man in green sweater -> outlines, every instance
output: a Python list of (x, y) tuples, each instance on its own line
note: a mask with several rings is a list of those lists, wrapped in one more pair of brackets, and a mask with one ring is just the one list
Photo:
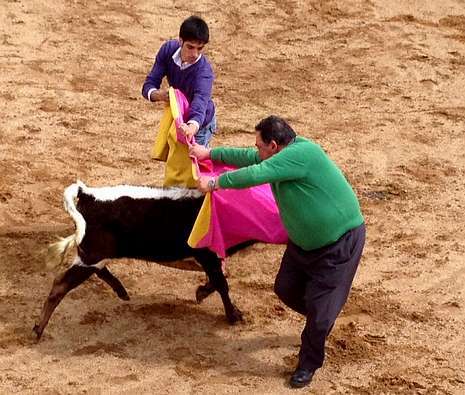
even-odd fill
[(323, 365), (326, 339), (346, 301), (360, 260), (365, 241), (365, 228), (364, 221), (356, 195), (341, 171), (318, 144), (302, 137), (297, 137), (292, 128), (281, 117), (269, 116), (256, 125), (256, 148), (217, 148), (209, 149), (196, 144), (190, 152), (200, 160), (207, 158), (240, 168), (217, 177), (200, 177), (198, 189), (205, 192), (221, 188), (245, 188), (270, 182), (284, 225), (290, 237), (275, 282), (275, 292), (282, 301), (292, 309), (306, 316), (306, 324), (301, 336), (301, 345), (298, 365), (290, 380), (290, 386), (300, 388), (310, 383), (315, 371)]

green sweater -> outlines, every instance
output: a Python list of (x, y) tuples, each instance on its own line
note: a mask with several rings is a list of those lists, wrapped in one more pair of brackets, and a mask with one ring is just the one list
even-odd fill
[(346, 232), (360, 225), (364, 222), (357, 197), (341, 171), (327, 155), (320, 146), (311, 141), (298, 136), (295, 142), (283, 148), (280, 152), (261, 162), (256, 148), (215, 148), (210, 151), (212, 160), (239, 167), (240, 169), (224, 173), (219, 178), (219, 187), (224, 188), (232, 188), (239, 189), (267, 183), (271, 184), (272, 191), (278, 205), (281, 217), (290, 239), (304, 250), (313, 250), (330, 244), (336, 241)]

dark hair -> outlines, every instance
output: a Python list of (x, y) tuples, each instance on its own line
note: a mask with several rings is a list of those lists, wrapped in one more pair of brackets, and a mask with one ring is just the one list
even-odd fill
[(179, 37), (184, 41), (195, 41), (200, 42), (206, 44), (209, 40), (209, 30), (208, 26), (205, 21), (201, 18), (197, 16), (191, 16), (186, 19), (182, 23), (180, 28)]
[(260, 136), (264, 143), (269, 144), (273, 140), (279, 145), (287, 145), (295, 139), (296, 135), (295, 131), (291, 128), (285, 120), (277, 116), (271, 115), (266, 118), (262, 119), (255, 127), (256, 131), (260, 132)]

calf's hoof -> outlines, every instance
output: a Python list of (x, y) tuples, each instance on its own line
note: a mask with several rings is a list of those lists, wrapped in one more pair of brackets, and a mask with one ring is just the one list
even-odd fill
[(121, 299), (125, 301), (129, 301), (130, 299), (130, 298), (126, 291), (124, 290), (122, 293), (121, 291), (117, 293), (117, 296)]
[(236, 307), (234, 305), (234, 309), (227, 313), (227, 319), (229, 323), (229, 324), (233, 325), (244, 320), (242, 312)]
[(41, 336), (42, 336), (43, 330), (40, 330), (39, 325), (35, 324), (33, 328), (33, 332), (35, 333), (37, 340), (40, 340)]
[(215, 292), (209, 286), (205, 285), (201, 285), (197, 288), (196, 293), (196, 300), (199, 305), (204, 299), (206, 299), (211, 293)]

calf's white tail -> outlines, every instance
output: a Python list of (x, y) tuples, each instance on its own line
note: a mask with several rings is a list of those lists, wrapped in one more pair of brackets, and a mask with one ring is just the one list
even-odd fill
[(77, 182), (67, 187), (64, 192), (64, 205), (65, 209), (73, 219), (75, 223), (76, 229), (75, 233), (65, 238), (62, 238), (58, 241), (49, 245), (46, 258), (46, 265), (47, 269), (52, 270), (57, 268), (63, 265), (66, 254), (69, 249), (80, 244), (85, 234), (86, 224), (85, 220), (76, 207), (76, 200), (80, 188), (84, 189), (87, 187), (80, 181)]

